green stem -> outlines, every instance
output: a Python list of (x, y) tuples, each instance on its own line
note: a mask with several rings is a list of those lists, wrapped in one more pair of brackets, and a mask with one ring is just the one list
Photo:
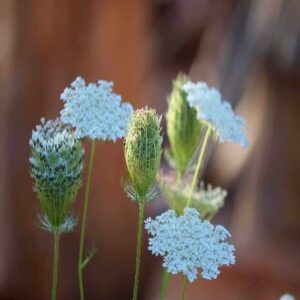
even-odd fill
[(169, 285), (170, 279), (170, 272), (169, 274), (165, 268), (164, 271), (161, 285), (160, 290), (160, 300), (164, 300), (166, 295), (167, 290)]
[(210, 135), (211, 131), (211, 127), (212, 126), (208, 125), (206, 132), (201, 149), (198, 160), (195, 172), (193, 178), (191, 186), (187, 203), (186, 207), (188, 207), (191, 205), (192, 195), (197, 183), (199, 172), (201, 168), (208, 143), (208, 139)]
[(137, 298), (138, 291), (139, 277), (140, 268), (141, 258), (142, 237), (143, 221), (144, 215), (144, 211), (145, 203), (146, 202), (142, 201), (140, 202), (139, 203), (139, 207), (138, 226), (137, 242), (136, 255), (136, 262), (135, 271), (134, 284), (133, 295), (132, 300), (136, 300)]
[(182, 300), (186, 299), (185, 298), (187, 287), (187, 278), (185, 275), (184, 277), (182, 286), (181, 297), (180, 299)]
[(53, 266), (53, 274), (52, 293), (52, 300), (56, 300), (57, 290), (58, 274), (58, 270), (59, 252), (59, 242), (60, 234), (56, 232), (54, 234), (54, 244), (53, 249), (54, 253)]
[(79, 256), (78, 267), (78, 276), (80, 292), (80, 300), (84, 300), (84, 295), (83, 276), (83, 271), (84, 265), (83, 267), (84, 256), (83, 258), (84, 252), (84, 246), (85, 234), (87, 218), (87, 214), (89, 197), (91, 180), (92, 174), (92, 170), (95, 152), (95, 140), (92, 140), (91, 147), (89, 162), (88, 167), (87, 179), (84, 198), (84, 203), (82, 220), (80, 236)]

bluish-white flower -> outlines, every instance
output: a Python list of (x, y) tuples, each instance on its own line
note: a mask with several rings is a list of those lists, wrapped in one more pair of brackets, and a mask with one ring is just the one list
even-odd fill
[(61, 119), (65, 124), (69, 124), (75, 128), (75, 133), (77, 138), (81, 138), (88, 137), (92, 139), (106, 140), (110, 140), (114, 141), (125, 136), (130, 118), (133, 111), (132, 107), (129, 103), (121, 102), (121, 96), (112, 92), (113, 83), (111, 82), (101, 80), (96, 83), (90, 83), (86, 85), (85, 81), (79, 76), (75, 81), (71, 83), (71, 87), (65, 89), (60, 98), (65, 102), (63, 110), (61, 112)]
[(285, 294), (281, 296), (280, 299), (281, 300), (295, 300), (295, 297), (293, 295), (289, 294)]
[(231, 235), (223, 226), (214, 226), (208, 221), (203, 221), (199, 218), (199, 214), (196, 209), (190, 208), (185, 208), (183, 216), (177, 216), (174, 210), (169, 210), (154, 219), (148, 218), (145, 222), (145, 227), (150, 235), (152, 236), (149, 240), (149, 250), (156, 256), (160, 255), (163, 256), (163, 265), (169, 273), (176, 274), (182, 272), (191, 283), (197, 278), (198, 268), (202, 269), (201, 275), (205, 279), (215, 279), (220, 272), (219, 267), (235, 263), (234, 246), (224, 241)]
[(197, 112), (197, 117), (199, 120), (208, 122), (212, 127), (214, 134), (221, 143), (228, 141), (240, 144), (245, 148), (248, 144), (247, 138), (244, 131), (245, 121), (241, 116), (235, 114), (229, 102), (225, 101), (222, 101), (221, 95), (217, 89), (209, 87), (206, 83), (202, 82), (193, 83), (189, 81), (183, 86), (183, 90), (187, 93), (187, 101), (189, 102), (190, 106), (195, 108)]

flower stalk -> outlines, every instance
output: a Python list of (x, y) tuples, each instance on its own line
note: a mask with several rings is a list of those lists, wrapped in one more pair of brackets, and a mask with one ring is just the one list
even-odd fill
[(140, 201), (139, 204), (139, 208), (138, 227), (137, 241), (136, 256), (136, 262), (135, 271), (134, 284), (133, 295), (132, 299), (135, 300), (137, 299), (138, 292), (139, 278), (141, 257), (142, 239), (143, 224), (144, 214), (145, 201)]
[(184, 300), (185, 298), (187, 287), (187, 278), (188, 277), (184, 276), (182, 285), (181, 298), (179, 299)]
[(83, 211), (81, 228), (80, 235), (79, 257), (78, 264), (78, 275), (80, 294), (80, 300), (84, 300), (84, 293), (83, 274), (83, 270), (85, 266), (83, 263), (84, 261), (84, 244), (86, 227), (87, 219), (87, 215), (89, 199), (91, 181), (92, 175), (93, 165), (95, 153), (95, 140), (92, 140), (91, 144), (91, 148), (89, 161), (87, 179), (84, 198), (84, 206)]
[(54, 232), (54, 242), (53, 251), (54, 255), (53, 264), (53, 274), (52, 291), (52, 300), (56, 300), (57, 291), (58, 275), (59, 254), (59, 243), (60, 235), (57, 231), (55, 234)]
[(192, 183), (190, 189), (188, 200), (186, 206), (187, 207), (191, 206), (192, 196), (197, 183), (200, 170), (202, 166), (208, 143), (209, 138), (211, 131), (211, 127), (209, 124), (206, 130), (206, 131), (201, 149), (198, 160), (195, 172), (193, 178)]
[(164, 300), (166, 295), (167, 290), (169, 285), (170, 279), (170, 274), (166, 271), (168, 270), (164, 269), (163, 276), (160, 289), (160, 300)]

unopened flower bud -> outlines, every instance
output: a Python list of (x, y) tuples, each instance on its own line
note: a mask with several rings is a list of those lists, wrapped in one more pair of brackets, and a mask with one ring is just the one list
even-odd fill
[(157, 193), (155, 192), (156, 188), (155, 179), (157, 173), (159, 169), (162, 150), (161, 146), (162, 142), (162, 138), (160, 134), (160, 119), (154, 110), (146, 108), (135, 111), (130, 121), (127, 135), (125, 139), (125, 159), (131, 182), (130, 181), (131, 188), (125, 187), (125, 191), (130, 190), (131, 198), (138, 201), (146, 201), (153, 200)]
[(168, 110), (166, 116), (168, 137), (171, 145), (171, 153), (175, 162), (175, 166), (179, 177), (183, 176), (189, 163), (195, 152), (199, 143), (202, 127), (201, 123), (197, 118), (196, 110), (189, 105), (187, 101), (187, 93), (181, 87), (189, 80), (184, 74), (179, 74), (173, 82), (173, 88), (168, 100)]

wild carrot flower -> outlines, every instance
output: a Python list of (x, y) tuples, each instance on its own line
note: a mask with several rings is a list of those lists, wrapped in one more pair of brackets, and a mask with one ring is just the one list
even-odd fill
[(89, 83), (87, 86), (85, 82), (80, 76), (75, 81), (71, 83), (71, 87), (65, 89), (60, 98), (65, 102), (64, 108), (61, 112), (61, 121), (75, 128), (75, 133), (78, 138), (88, 137), (93, 140), (95, 139), (104, 140), (111, 140), (115, 142), (117, 139), (125, 136), (127, 129), (129, 120), (133, 110), (130, 104), (121, 102), (121, 96), (112, 92), (113, 83), (107, 81), (101, 80), (96, 83)]
[(170, 153), (175, 163), (175, 167), (177, 171), (177, 175), (180, 179), (184, 174), (188, 165), (196, 150), (200, 140), (200, 136), (202, 128), (201, 122), (197, 119), (196, 110), (189, 105), (187, 101), (187, 94), (181, 87), (188, 81), (188, 77), (180, 73), (173, 82), (173, 88), (168, 100), (168, 110), (166, 116), (167, 128), (167, 132), (171, 147)]
[(230, 103), (221, 100), (221, 95), (217, 89), (209, 87), (206, 83), (202, 82), (192, 83), (194, 82), (188, 82), (183, 86), (183, 90), (187, 93), (187, 100), (191, 107), (195, 108), (197, 112), (197, 118), (202, 121), (207, 122), (211, 127), (216, 138), (222, 143), (227, 141), (240, 144), (244, 147), (248, 146), (247, 138), (244, 132), (245, 121), (242, 117), (235, 114), (232, 109)]
[(185, 208), (183, 216), (177, 216), (174, 210), (169, 210), (154, 219), (148, 218), (145, 222), (145, 228), (152, 237), (149, 238), (149, 250), (156, 256), (161, 255), (163, 258), (163, 265), (167, 270), (171, 274), (183, 273), (191, 283), (197, 278), (198, 268), (203, 269), (201, 274), (204, 279), (215, 279), (220, 272), (219, 267), (235, 263), (234, 248), (235, 247), (224, 241), (231, 235), (223, 226), (214, 226), (208, 221), (203, 221), (199, 218), (199, 214), (196, 209), (190, 208)]
[(58, 120), (53, 121), (51, 120), (46, 122), (43, 118), (40, 123), (32, 133), (29, 143), (31, 148), (32, 154), (30, 158), (31, 175), (35, 182), (34, 188), (38, 195), (43, 213), (41, 220), (43, 227), (53, 232), (62, 232), (71, 230), (76, 223), (69, 215), (71, 207), (77, 192), (81, 185), (82, 180), (84, 151), (79, 140), (75, 136), (69, 127), (64, 125)]
[(113, 83), (108, 81), (100, 80), (96, 83), (92, 83), (86, 84), (83, 78), (79, 77), (71, 83), (71, 87), (65, 89), (60, 98), (64, 101), (64, 107), (61, 113), (61, 118), (64, 123), (72, 126), (75, 130), (76, 137), (81, 138), (87, 137), (91, 139), (91, 147), (87, 175), (87, 182), (85, 192), (81, 226), (79, 253), (78, 272), (80, 292), (80, 300), (84, 299), (83, 277), (82, 273), (87, 261), (91, 260), (91, 254), (84, 258), (84, 243), (87, 218), (89, 195), (92, 173), (93, 164), (95, 153), (95, 141), (100, 140), (104, 141), (109, 140), (114, 141), (125, 136), (128, 126), (129, 121), (133, 111), (132, 106), (128, 103), (121, 102), (121, 96), (116, 94), (112, 91)]

